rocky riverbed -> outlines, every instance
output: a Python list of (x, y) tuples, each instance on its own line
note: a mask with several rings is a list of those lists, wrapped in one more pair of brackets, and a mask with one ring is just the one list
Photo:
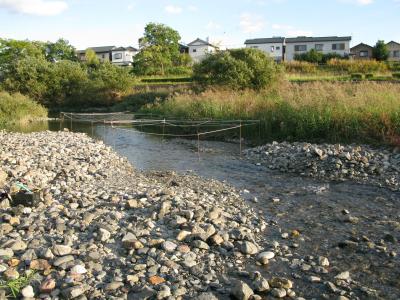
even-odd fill
[[(299, 183), (296, 177), (283, 179), (284, 186), (268, 186), (269, 179), (259, 175), (266, 187), (259, 191), (239, 191), (223, 183), (186, 174), (180, 175), (170, 172), (139, 172), (109, 147), (82, 134), (63, 132), (43, 132), (30, 135), (0, 132), (0, 267), (0, 300), (12, 291), (5, 286), (19, 279), (29, 278), (18, 297), (29, 299), (274, 299), (398, 299), (400, 294), (400, 265), (398, 256), (400, 224), (398, 194), (363, 189), (364, 195), (354, 186), (354, 193), (360, 196), (355, 202), (342, 197), (332, 200), (329, 185), (314, 187)], [(38, 194), (39, 198), (22, 205), (18, 190), (27, 188)]]
[(286, 142), (280, 143), (275, 142), (246, 150), (245, 153), (246, 157), (258, 164), (267, 166), (270, 169), (322, 179), (340, 181), (351, 180), (363, 183), (389, 187), (395, 190), (399, 190), (400, 178), (400, 148), (388, 149), (377, 149), (365, 145), (361, 146), (357, 145), (338, 145), (324, 144), (320, 145), (305, 143), (290, 143)]

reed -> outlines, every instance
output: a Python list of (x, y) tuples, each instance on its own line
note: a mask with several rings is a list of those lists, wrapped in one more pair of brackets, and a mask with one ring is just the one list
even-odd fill
[(199, 94), (185, 93), (172, 96), (166, 100), (146, 106), (142, 111), (178, 118), (193, 119), (205, 118), (218, 119), (258, 119), (262, 121), (262, 127), (261, 134), (264, 140), (286, 140), (311, 141), (387, 143), (392, 144), (399, 140), (400, 134), (400, 85), (387, 83), (361, 82), (357, 84), (345, 82), (341, 83), (321, 82), (298, 84), (284, 82), (278, 88), (260, 91), (254, 91), (208, 90)]

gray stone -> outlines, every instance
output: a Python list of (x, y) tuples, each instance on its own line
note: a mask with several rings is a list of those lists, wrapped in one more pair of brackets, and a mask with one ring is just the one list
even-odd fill
[(235, 282), (233, 287), (231, 291), (231, 294), (235, 299), (240, 300), (248, 300), (254, 294), (253, 290), (244, 282), (242, 281), (239, 281)]

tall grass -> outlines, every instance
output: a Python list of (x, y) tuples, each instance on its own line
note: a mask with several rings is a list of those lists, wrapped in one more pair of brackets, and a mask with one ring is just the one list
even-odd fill
[(0, 128), (5, 127), (6, 125), (26, 123), (40, 118), (45, 118), (47, 115), (47, 110), (42, 106), (27, 97), (20, 94), (9, 94), (9, 93), (0, 91)]
[(357, 84), (345, 83), (313, 82), (299, 85), (290, 83), (284, 83), (277, 89), (258, 92), (248, 90), (242, 92), (222, 90), (209, 90), (197, 95), (189, 94), (183, 94), (175, 95), (167, 100), (147, 106), (143, 111), (179, 118), (246, 119), (258, 119), (262, 121), (262, 135), (265, 140), (294, 140), (346, 142), (395, 143), (400, 135), (400, 85), (387, 83), (362, 82)]

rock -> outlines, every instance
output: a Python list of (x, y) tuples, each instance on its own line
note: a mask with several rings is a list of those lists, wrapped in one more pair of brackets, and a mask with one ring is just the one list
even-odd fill
[(41, 271), (48, 270), (52, 267), (51, 266), (47, 260), (43, 259), (37, 259), (30, 262), (30, 267), (32, 270), (36, 270)]
[(278, 298), (282, 298), (286, 297), (287, 293), (285, 289), (283, 288), (273, 288), (271, 291), (271, 295), (274, 297)]
[(48, 278), (41, 283), (40, 288), (41, 293), (48, 294), (49, 294), (55, 289), (56, 285), (56, 281), (53, 279), (52, 278)]
[(345, 271), (345, 272), (340, 273), (334, 277), (336, 278), (334, 279), (343, 280), (348, 280), (350, 278), (350, 274), (349, 271)]
[(31, 285), (27, 285), (29, 286), (24, 287), (21, 291), (22, 296), (26, 298), (33, 298), (35, 295), (33, 288)]
[(214, 235), (210, 237), (210, 242), (213, 244), (217, 245), (221, 245), (224, 241), (224, 240), (221, 235), (217, 234)]
[(22, 251), (26, 249), (27, 247), (26, 243), (23, 241), (19, 240), (15, 240), (13, 241), (9, 244), (8, 244), (10, 249), (14, 251)]
[(170, 241), (166, 241), (162, 244), (162, 247), (165, 251), (170, 252), (174, 252), (177, 247), (178, 246), (174, 243)]
[(240, 251), (245, 254), (253, 255), (258, 253), (259, 251), (258, 246), (253, 243), (247, 241), (240, 243)]
[(14, 280), (19, 278), (20, 276), (18, 272), (15, 268), (10, 267), (10, 268), (7, 269), (3, 274), (3, 275), (6, 279), (7, 280)]
[(183, 230), (179, 232), (176, 238), (177, 241), (184, 241), (187, 237), (191, 235), (191, 232)]
[(66, 255), (68, 256), (63, 256), (56, 259), (53, 263), (53, 265), (57, 267), (62, 265), (63, 264), (74, 261), (74, 257), (71, 255)]
[(157, 285), (161, 284), (165, 282), (165, 279), (159, 276), (155, 275), (156, 276), (151, 276), (149, 279), (149, 283), (151, 283), (153, 285)]
[(208, 244), (200, 240), (196, 240), (192, 242), (192, 246), (196, 248), (205, 250), (209, 250), (209, 248), (210, 248)]
[(0, 249), (0, 259), (8, 259), (14, 256), (14, 252), (13, 249), (9, 248), (4, 248), (6, 249)]
[(132, 249), (136, 250), (144, 248), (144, 245), (138, 240), (137, 240), (136, 236), (131, 233), (129, 233), (125, 235), (122, 240), (123, 246), (128, 249)]
[(73, 299), (78, 297), (84, 294), (85, 293), (85, 289), (84, 286), (80, 285), (75, 285), (77, 286), (70, 287), (63, 290), (62, 291), (63, 296), (67, 299)]
[(210, 292), (205, 292), (207, 293), (202, 293), (193, 299), (196, 300), (218, 300), (218, 299), (214, 294)]
[(87, 271), (85, 267), (86, 266), (80, 265), (75, 265), (75, 266), (71, 268), (71, 273), (74, 274), (83, 274), (87, 273)]
[(104, 242), (109, 241), (107, 240), (111, 237), (111, 233), (107, 230), (103, 228), (99, 228), (98, 234), (100, 241)]
[(107, 284), (104, 289), (107, 291), (113, 291), (118, 289), (122, 287), (123, 286), (124, 286), (123, 282), (114, 281), (112, 282)]
[(270, 288), (268, 281), (258, 272), (255, 272), (254, 276), (253, 285), (255, 291), (260, 292), (265, 292), (269, 290)]
[(130, 292), (128, 295), (128, 300), (147, 300), (153, 298), (154, 294), (155, 296), (157, 292), (153, 289), (149, 288), (148, 286), (144, 286), (142, 289), (136, 292)]
[(269, 260), (275, 257), (275, 253), (270, 251), (265, 251), (267, 252), (262, 252), (258, 254), (257, 259), (260, 263), (264, 265), (268, 264)]
[(164, 201), (161, 205), (158, 215), (158, 218), (161, 219), (165, 217), (169, 212), (171, 208), (171, 202), (169, 201)]
[(233, 287), (231, 290), (231, 294), (235, 299), (240, 300), (248, 300), (254, 293), (252, 289), (244, 282), (242, 281), (237, 281), (239, 282), (235, 282)]
[(321, 256), (318, 258), (318, 262), (320, 266), (326, 267), (330, 265), (328, 258)]
[(54, 245), (52, 249), (52, 253), (57, 256), (64, 256), (70, 254), (72, 252), (72, 248), (70, 246), (64, 245)]
[(171, 291), (169, 287), (165, 285), (163, 285), (160, 290), (157, 294), (157, 296), (156, 296), (158, 300), (164, 299), (170, 297), (171, 295)]
[(0, 188), (1, 188), (5, 185), (7, 177), (8, 177), (7, 173), (0, 169)]
[(293, 283), (288, 279), (279, 277), (273, 277), (269, 282), (270, 286), (274, 288), (278, 288), (290, 289), (293, 287)]

